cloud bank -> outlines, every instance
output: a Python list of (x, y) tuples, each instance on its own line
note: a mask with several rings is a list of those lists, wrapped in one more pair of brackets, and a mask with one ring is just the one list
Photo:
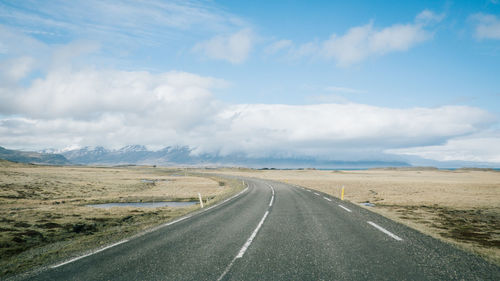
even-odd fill
[[(89, 69), (78, 70), (52, 71), (27, 86), (0, 90), (0, 144), (12, 148), (62, 148), (71, 146), (102, 145), (110, 147), (118, 147), (130, 144), (144, 144), (154, 148), (170, 145), (186, 145), (196, 148), (194, 153), (210, 152), (222, 154), (243, 153), (251, 157), (272, 156), (307, 156), (328, 159), (359, 160), (380, 158), (387, 150), (426, 146), (439, 146), (457, 137), (474, 134), (488, 127), (495, 120), (492, 115), (481, 109), (465, 106), (446, 106), (435, 108), (386, 108), (352, 103), (340, 104), (288, 105), (273, 104), (225, 104), (214, 98), (213, 91), (221, 87), (227, 87), (227, 81), (184, 72), (171, 72), (159, 73)], [(476, 153), (483, 161), (496, 160), (496, 156), (482, 157), (487, 154)], [(397, 150), (393, 154), (404, 154), (405, 150)]]
[(500, 163), (500, 134), (495, 136), (474, 136), (463, 138), (452, 139), (441, 145), (418, 147), (399, 149), (392, 149), (385, 152), (394, 154), (405, 155), (418, 156), (425, 159), (430, 159), (438, 161), (460, 161), (479, 162)]
[[(213, 95), (220, 88), (229, 87), (230, 83), (221, 79), (180, 71), (129, 71), (91, 66), (92, 54), (101, 51), (98, 43), (78, 41), (65, 45), (49, 45), (23, 34), (37, 31), (12, 32), (0, 25), (0, 126), (0, 145), (10, 148), (25, 149), (62, 148), (101, 145), (112, 148), (133, 144), (142, 144), (154, 149), (170, 145), (185, 145), (195, 148), (194, 153), (244, 154), (250, 157), (280, 156), (289, 157), (312, 157), (328, 160), (379, 160), (390, 155), (411, 155), (440, 161), (453, 160), (500, 163), (499, 135), (482, 136), (497, 120), (488, 111), (468, 106), (392, 108), (353, 103), (346, 100), (334, 102), (324, 99), (319, 104), (305, 105), (265, 104), (225, 104)], [(88, 26), (91, 34), (112, 35), (112, 40), (129, 39), (133, 38), (154, 44), (154, 35), (165, 29), (185, 30), (210, 21), (210, 33), (220, 34), (195, 45), (191, 50), (207, 58), (238, 64), (247, 60), (255, 46), (256, 36), (251, 29), (243, 28), (236, 19), (227, 19), (221, 11), (214, 11), (193, 2), (175, 2), (168, 4), (158, 1), (151, 1), (139, 11), (137, 5), (131, 2), (124, 2), (123, 10), (114, 10), (105, 4), (92, 1), (79, 4), (92, 3), (98, 6), (97, 11), (112, 10), (108, 18), (71, 18), (77, 13), (73, 6), (65, 15), (53, 14), (49, 5), (44, 13), (51, 13), (51, 21), (29, 16), (33, 13), (19, 14), (0, 14), (9, 18), (11, 22), (30, 20), (28, 26), (44, 25), (45, 29), (60, 33), (71, 31), (81, 36), (82, 29), (78, 25)], [(308, 42), (298, 46), (289, 40), (277, 41), (264, 50), (269, 55), (286, 52), (294, 57), (307, 57), (331, 60), (342, 66), (358, 63), (369, 58), (407, 50), (433, 37), (432, 25), (442, 20), (444, 16), (423, 10), (412, 22), (379, 28), (372, 22), (351, 28), (341, 35), (335, 34), (324, 40)], [(476, 15), (477, 37), (495, 39), (498, 19), (490, 15)], [(326, 91), (336, 94), (366, 94), (364, 90), (333, 86)], [(120, 22), (115, 19), (127, 17), (134, 10), (138, 26), (126, 26), (134, 22)], [(113, 32), (117, 28), (131, 33)], [(158, 8), (161, 15), (154, 17)]]

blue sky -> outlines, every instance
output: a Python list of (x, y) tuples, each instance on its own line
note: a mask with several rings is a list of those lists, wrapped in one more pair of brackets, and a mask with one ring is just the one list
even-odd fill
[(419, 158), (438, 161), (465, 161), (496, 166), (500, 160), (500, 1), (158, 1), (91, 1), (0, 1), (0, 146), (23, 149), (57, 148), (64, 149), (93, 145), (112, 147), (138, 143), (154, 148), (170, 145), (188, 145), (196, 148), (195, 152), (246, 153), (249, 157), (274, 155), (323, 157), (342, 160)]

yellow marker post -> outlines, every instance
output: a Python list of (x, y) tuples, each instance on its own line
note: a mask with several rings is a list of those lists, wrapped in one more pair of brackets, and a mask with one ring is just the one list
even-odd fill
[(342, 186), (341, 195), (341, 200), (344, 200), (344, 186)]

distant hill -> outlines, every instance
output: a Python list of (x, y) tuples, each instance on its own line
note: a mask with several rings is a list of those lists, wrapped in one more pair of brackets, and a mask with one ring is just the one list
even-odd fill
[(93, 147), (86, 147), (74, 150), (59, 152), (73, 163), (87, 165), (93, 164), (106, 165), (122, 165), (126, 164), (159, 165), (171, 166), (178, 165), (201, 166), (242, 166), (256, 168), (307, 168), (340, 169), (357, 169), (377, 167), (405, 167), (410, 165), (408, 163), (395, 161), (347, 161), (321, 160), (313, 158), (301, 157), (270, 157), (252, 158), (248, 157), (244, 154), (237, 154), (223, 155), (206, 153), (202, 154), (193, 154), (191, 148), (186, 146), (171, 146), (155, 151), (148, 150), (145, 146), (139, 145), (130, 145), (116, 150), (108, 149), (101, 146)]
[(0, 146), (0, 159), (6, 160), (14, 162), (27, 163), (39, 164), (52, 165), (65, 165), (72, 163), (62, 155), (58, 154), (43, 153), (35, 152), (20, 151), (16, 150), (10, 150)]

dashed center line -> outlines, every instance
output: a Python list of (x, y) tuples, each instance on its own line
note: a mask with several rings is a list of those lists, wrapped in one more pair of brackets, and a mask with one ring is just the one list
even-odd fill
[(269, 211), (266, 211), (266, 212), (256, 228), (253, 232), (252, 234), (247, 241), (240, 250), (236, 258), (242, 258), (244, 254), (252, 242), (255, 237), (257, 233), (260, 229), (269, 213)]
[(392, 238), (398, 241), (402, 241), (403, 239), (387, 230), (384, 228), (374, 223), (375, 222), (368, 221), (367, 223), (373, 226), (382, 232), (386, 234)]
[[(373, 222), (370, 221), (366, 222), (392, 238), (398, 241), (402, 241), (403, 239), (398, 236), (394, 234), (382, 227)], [(344, 206), (339, 204), (338, 206), (348, 212), (352, 212), (350, 209)], [(330, 202), (332, 202), (332, 200), (330, 198), (323, 196), (324, 199)], [(311, 190), (303, 188), (304, 187), (296, 186), (298, 187), (309, 192), (312, 192)], [(321, 196), (319, 193), (315, 192), (313, 192), (316, 195)]]
[[(220, 276), (217, 280), (218, 281), (222, 280), (223, 278), (229, 271), (232, 267), (234, 263), (237, 259), (242, 258), (249, 246), (250, 246), (267, 217), (269, 213), (269, 208), (265, 213), (261, 220), (246, 242), (242, 247), (238, 253), (233, 259)], [(269, 205), (269, 207), (271, 207), (273, 203), (274, 197), (275, 192), (273, 187), (272, 186), (268, 184), (272, 192), (272, 196)]]
[(274, 189), (270, 184), (269, 187), (270, 187), (272, 191), (272, 195), (269, 205), (269, 207), (271, 207), (273, 203), (275, 193)]
[(342, 208), (348, 212), (353, 212), (351, 210), (347, 208), (342, 205), (337, 205)]

